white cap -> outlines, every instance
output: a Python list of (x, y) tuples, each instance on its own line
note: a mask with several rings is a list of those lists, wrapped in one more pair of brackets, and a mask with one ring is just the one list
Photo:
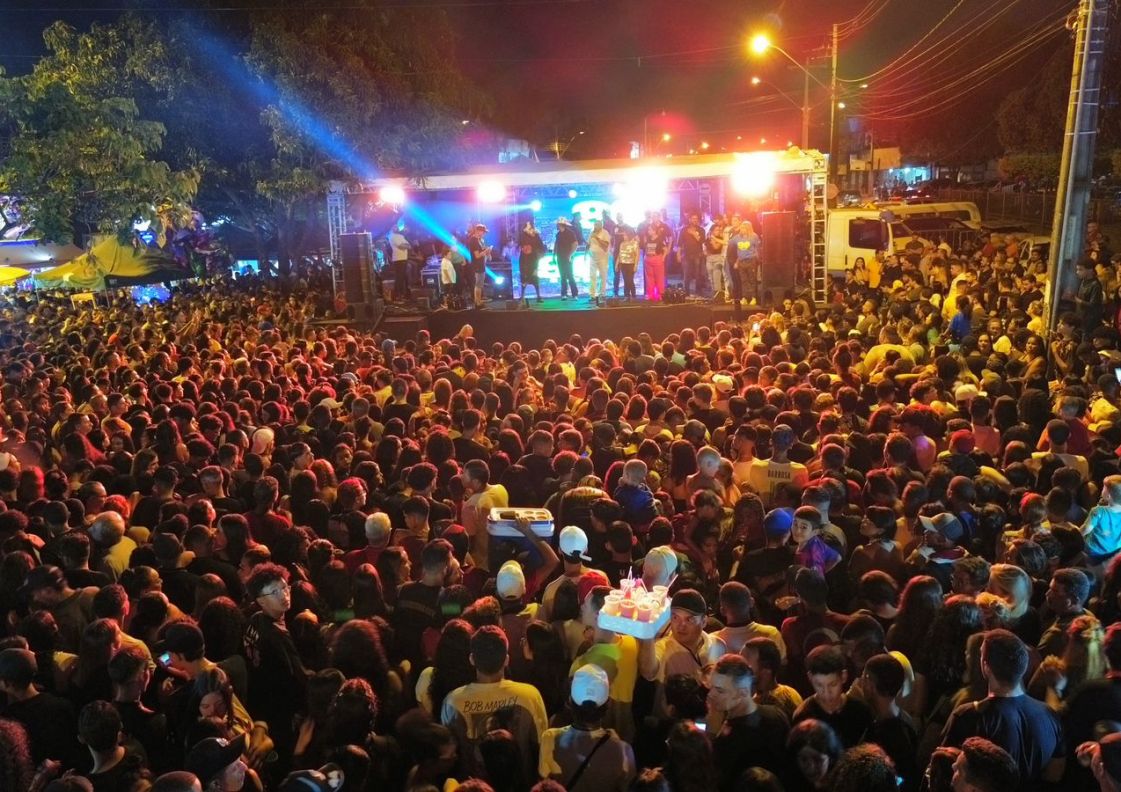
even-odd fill
[(588, 539), (586, 533), (580, 528), (576, 526), (566, 526), (561, 532), (559, 538), (559, 547), (562, 556), (571, 561), (582, 560), (591, 560), (587, 554), (588, 546)]
[(571, 699), (575, 704), (580, 705), (590, 700), (597, 706), (602, 706), (609, 700), (610, 681), (607, 673), (601, 667), (591, 664), (585, 664), (576, 671), (573, 677), (571, 685)]
[(649, 550), (645, 557), (643, 564), (643, 570), (646, 571), (646, 565), (652, 563), (662, 568), (667, 577), (671, 576), (677, 571), (678, 565), (678, 559), (676, 554), (668, 545), (663, 545)]
[(500, 599), (518, 599), (524, 596), (526, 589), (526, 585), (524, 573), (519, 562), (511, 560), (504, 563), (498, 572), (496, 578), (496, 591)]

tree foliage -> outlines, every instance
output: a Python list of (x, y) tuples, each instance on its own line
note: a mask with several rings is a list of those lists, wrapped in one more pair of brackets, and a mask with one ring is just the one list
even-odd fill
[(0, 192), (22, 196), (26, 216), (45, 239), (80, 241), (91, 232), (127, 233), (136, 218), (156, 221), (160, 211), (178, 213), (197, 189), (197, 174), (188, 170), (175, 170), (157, 158), (165, 133), (163, 125), (144, 116), (140, 109), (140, 99), (168, 90), (171, 77), (165, 66), (166, 54), (150, 26), (129, 18), (116, 25), (95, 25), (85, 34), (59, 22), (44, 32), (48, 53), (27, 76), (0, 78)]
[(996, 114), (999, 139), (1006, 152), (1023, 153), (1051, 153), (1061, 150), (1070, 85), (1072, 46), (1067, 45), (1059, 48), (1040, 68), (1031, 83), (1009, 94), (1000, 105)]

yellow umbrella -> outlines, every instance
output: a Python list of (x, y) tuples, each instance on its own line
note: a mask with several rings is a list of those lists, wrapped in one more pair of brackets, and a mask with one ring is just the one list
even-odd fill
[(31, 275), (30, 271), (21, 268), (9, 266), (0, 266), (0, 287), (5, 287), (10, 286), (25, 277)]

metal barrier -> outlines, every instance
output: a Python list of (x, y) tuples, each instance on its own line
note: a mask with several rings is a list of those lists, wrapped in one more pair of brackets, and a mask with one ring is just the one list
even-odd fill
[[(976, 203), (984, 220), (1015, 220), (1028, 224), (1048, 228), (1052, 225), (1056, 194), (1051, 191), (1044, 192), (992, 190), (972, 190), (951, 188), (936, 191), (938, 201), (966, 201)], [(1088, 215), (1089, 221), (1106, 224), (1121, 223), (1121, 201), (1098, 197), (1090, 199)]]

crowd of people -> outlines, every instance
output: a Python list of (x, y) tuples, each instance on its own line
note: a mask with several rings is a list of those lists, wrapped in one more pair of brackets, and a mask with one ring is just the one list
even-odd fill
[[(530, 349), (515, 340), (482, 345), (467, 325), (453, 338), (390, 338), (333, 321), (326, 273), (181, 286), (165, 304), (73, 304), (63, 295), (8, 296), (0, 306), (0, 776), (0, 789), (60, 792), (296, 790), (749, 792), (753, 790), (977, 790), (1121, 788), (1121, 398), (1116, 263), (1099, 237), (1054, 335), (1041, 336), (1041, 269), (992, 241), (966, 258), (939, 247), (861, 264), (822, 306), (787, 300), (735, 322), (609, 340), (577, 334)], [(672, 618), (659, 638), (641, 640), (601, 628), (598, 616), (613, 588), (629, 577), (670, 590)], [(492, 536), (489, 518), (493, 509), (548, 508), (552, 533), (519, 518)]]

